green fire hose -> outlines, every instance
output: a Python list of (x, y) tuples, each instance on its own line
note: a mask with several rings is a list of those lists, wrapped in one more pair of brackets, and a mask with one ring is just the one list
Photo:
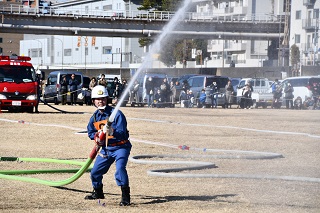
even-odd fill
[[(83, 174), (91, 169), (90, 166), (92, 162), (95, 158), (100, 147), (95, 146), (92, 150), (88, 158), (85, 162), (81, 162), (72, 160), (63, 160), (43, 158), (28, 158), (6, 157), (0, 157), (0, 161), (14, 161), (37, 162), (44, 162), (55, 163), (75, 165), (83, 166), (79, 169), (59, 169), (51, 170), (47, 169), (43, 170), (16, 170), (0, 171), (0, 178), (4, 179), (22, 181), (36, 183), (49, 186), (57, 187), (67, 185), (75, 181), (80, 178)], [(28, 174), (39, 174), (42, 173), (76, 173), (71, 177), (67, 179), (58, 181), (51, 181), (28, 177), (17, 176), (15, 175)]]

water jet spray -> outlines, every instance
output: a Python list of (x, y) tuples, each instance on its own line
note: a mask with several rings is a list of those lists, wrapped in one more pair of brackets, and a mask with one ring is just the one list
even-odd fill
[(116, 106), (109, 118), (109, 121), (113, 123), (115, 116), (123, 102), (127, 93), (129, 93), (130, 88), (132, 87), (134, 82), (137, 78), (143, 69), (147, 68), (148, 62), (152, 61), (152, 55), (155, 54), (160, 51), (161, 47), (161, 43), (162, 45), (168, 37), (168, 36), (176, 27), (179, 23), (185, 13), (188, 9), (192, 0), (184, 0), (183, 4), (182, 2), (182, 7), (178, 10), (170, 21), (164, 26), (162, 31), (160, 35), (156, 39), (154, 44), (152, 44), (150, 50), (142, 64), (138, 69), (136, 73), (133, 75), (128, 84)]

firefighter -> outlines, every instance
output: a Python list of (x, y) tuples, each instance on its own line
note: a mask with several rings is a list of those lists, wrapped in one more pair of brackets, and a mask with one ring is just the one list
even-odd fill
[[(97, 109), (89, 121), (87, 128), (89, 138), (94, 141), (97, 145), (101, 147), (101, 151), (97, 156), (93, 167), (91, 171), (91, 179), (93, 187), (93, 191), (91, 195), (88, 195), (84, 198), (89, 200), (100, 199), (104, 199), (103, 187), (102, 178), (103, 180), (103, 175), (107, 173), (111, 165), (115, 162), (116, 164), (115, 180), (117, 185), (121, 187), (122, 197), (119, 206), (125, 206), (130, 205), (130, 193), (129, 180), (126, 168), (132, 145), (129, 140), (129, 132), (127, 129), (127, 123), (125, 115), (119, 110), (117, 111), (113, 123), (109, 122), (108, 120), (114, 108), (108, 105), (107, 104), (108, 93), (106, 88), (102, 85), (98, 85), (93, 88), (91, 96), (94, 105)], [(109, 127), (107, 133), (107, 139), (103, 138), (101, 140), (100, 134), (104, 125)]]

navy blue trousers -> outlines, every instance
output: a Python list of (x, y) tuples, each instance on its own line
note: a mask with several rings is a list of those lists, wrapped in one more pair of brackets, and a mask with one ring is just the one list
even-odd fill
[[(100, 154), (97, 155), (96, 160), (93, 167), (91, 171), (91, 177), (93, 188), (97, 188), (101, 186), (102, 184), (103, 175), (107, 173), (111, 165), (115, 162), (116, 162), (116, 169), (115, 176), (116, 184), (119, 186), (129, 186), (129, 180), (126, 168), (131, 149), (131, 146), (130, 146), (122, 145), (124, 146), (114, 147), (106, 149), (105, 148), (101, 150)], [(102, 156), (100, 155), (104, 155), (107, 154), (106, 156)]]

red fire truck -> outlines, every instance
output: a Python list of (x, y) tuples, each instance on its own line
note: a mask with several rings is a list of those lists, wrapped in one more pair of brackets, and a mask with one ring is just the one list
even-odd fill
[(21, 56), (0, 56), (0, 110), (19, 111), (24, 111), (32, 113), (35, 107), (38, 103), (37, 92), (38, 84), (36, 80), (36, 72), (32, 65), (29, 61), (31, 61), (31, 57)]

